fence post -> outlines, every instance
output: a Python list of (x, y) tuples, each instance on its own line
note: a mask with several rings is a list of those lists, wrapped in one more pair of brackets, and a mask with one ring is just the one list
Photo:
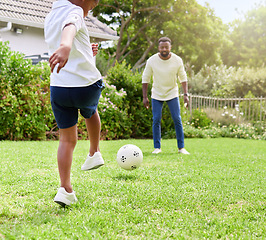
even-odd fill
[[(228, 108), (227, 112), (231, 109), (236, 114), (239, 116), (238, 120), (240, 120), (240, 118), (239, 113), (241, 116), (243, 112), (243, 119), (244, 119), (250, 122), (251, 121), (257, 121), (259, 120), (261, 124), (265, 125), (264, 121), (266, 116), (264, 108), (266, 104), (266, 98), (261, 96), (262, 97), (256, 98), (225, 98), (211, 97), (194, 95), (190, 95), (189, 100), (190, 98), (190, 105), (189, 109), (191, 118), (192, 118), (192, 115), (193, 109), (200, 109), (198, 110), (204, 109), (207, 107), (211, 108), (210, 112), (211, 111), (219, 110), (220, 108), (224, 108), (226, 105)], [(239, 107), (237, 109), (236, 107), (237, 103)], [(236, 111), (241, 111), (237, 114)], [(257, 105), (259, 104), (260, 106)]]
[(260, 123), (262, 120), (262, 95), (260, 98)]
[(189, 98), (189, 102), (190, 116), (190, 122), (192, 118), (192, 107), (193, 103), (192, 100), (193, 102), (192, 98), (193, 100), (193, 95), (190, 95)]

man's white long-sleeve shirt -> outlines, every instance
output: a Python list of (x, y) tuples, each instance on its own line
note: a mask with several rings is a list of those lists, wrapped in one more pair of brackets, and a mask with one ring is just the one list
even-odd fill
[(178, 77), (180, 82), (187, 82), (187, 76), (184, 67), (183, 62), (181, 58), (175, 54), (171, 52), (171, 56), (168, 60), (164, 60), (159, 57), (159, 53), (155, 54), (148, 59), (147, 63), (142, 76), (142, 83), (150, 83), (152, 77), (153, 77), (151, 94), (151, 98), (162, 101), (167, 101), (179, 96), (179, 93), (177, 79)]

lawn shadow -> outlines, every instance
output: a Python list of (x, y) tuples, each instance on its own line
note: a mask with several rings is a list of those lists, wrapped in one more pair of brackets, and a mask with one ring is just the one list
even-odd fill
[(168, 152), (164, 151), (166, 152), (162, 152), (158, 154), (154, 154), (151, 152), (143, 152), (143, 156), (146, 157), (144, 156), (148, 157), (146, 156), (160, 157), (167, 156), (171, 156), (175, 155), (176, 156), (181, 155), (177, 153), (179, 152)]
[(118, 176), (112, 177), (112, 179), (120, 181), (122, 180), (124, 181), (131, 180), (129, 181), (134, 180), (135, 180), (138, 178), (134, 175), (130, 175), (120, 174)]

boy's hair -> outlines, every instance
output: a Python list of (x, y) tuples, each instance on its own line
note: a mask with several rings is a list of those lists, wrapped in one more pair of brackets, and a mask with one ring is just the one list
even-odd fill
[(171, 39), (167, 37), (161, 37), (158, 41), (158, 43), (163, 42), (169, 42), (171, 45)]

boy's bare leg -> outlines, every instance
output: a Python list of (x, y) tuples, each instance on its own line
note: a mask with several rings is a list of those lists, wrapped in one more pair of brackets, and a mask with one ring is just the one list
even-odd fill
[(77, 142), (77, 125), (74, 126), (66, 129), (60, 129), (59, 132), (60, 136), (59, 137), (59, 144), (57, 156), (59, 173), (60, 177), (61, 185), (61, 187), (64, 187), (66, 191), (70, 193), (73, 191), (72, 188), (70, 178), (72, 161), (73, 157), (73, 152)]
[(89, 152), (90, 156), (93, 156), (95, 152), (101, 151), (100, 150), (99, 146), (100, 136), (101, 124), (99, 115), (97, 109), (95, 113), (91, 118), (87, 119), (85, 119), (87, 130), (89, 135), (90, 143), (90, 150)]

